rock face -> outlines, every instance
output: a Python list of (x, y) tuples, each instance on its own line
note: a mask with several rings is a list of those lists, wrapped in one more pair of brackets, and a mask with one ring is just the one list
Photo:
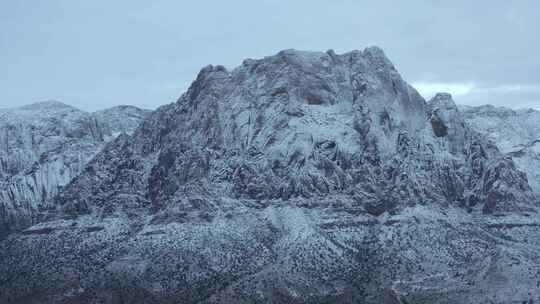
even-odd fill
[(374, 47), (342, 54), (287, 50), (259, 60), (247, 60), (231, 72), (220, 66), (206, 66), (176, 103), (164, 106), (149, 115), (131, 135), (122, 134), (107, 144), (55, 198), (56, 218), (10, 236), (0, 244), (0, 299), (5, 302), (52, 303), (60, 302), (97, 303), (474, 303), (494, 301), (536, 301), (540, 295), (538, 288), (540, 253), (535, 249), (539, 239), (538, 197), (531, 191), (524, 173), (516, 169), (513, 161), (466, 124), (449, 94), (440, 94), (427, 103), (402, 78), (380, 49)]
[(83, 169), (85, 164), (111, 139), (121, 132), (132, 132), (140, 121), (147, 115), (147, 111), (125, 106), (117, 107), (94, 113), (88, 113), (56, 101), (46, 101), (14, 109), (0, 110), (0, 233), (26, 227), (37, 220), (37, 211), (47, 207), (51, 199)]
[(460, 109), (465, 119), (470, 125), (495, 143), (501, 151), (512, 158), (519, 169), (526, 173), (530, 184), (534, 191), (540, 192), (540, 111), (531, 109), (517, 110), (513, 110), (502, 107), (496, 107), (489, 105), (476, 107), (465, 106)]

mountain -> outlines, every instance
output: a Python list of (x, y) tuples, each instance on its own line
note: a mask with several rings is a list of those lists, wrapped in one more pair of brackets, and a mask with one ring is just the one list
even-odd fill
[(540, 111), (532, 109), (513, 110), (502, 107), (496, 107), (489, 105), (476, 107), (464, 106), (461, 109), (465, 119), (472, 127), (488, 137), (491, 140), (496, 143), (502, 152), (512, 157), (517, 167), (527, 174), (529, 183), (535, 191), (540, 192)]
[(0, 243), (0, 301), (11, 303), (471, 303), (536, 301), (540, 295), (538, 287), (540, 268), (539, 196), (531, 190), (525, 174), (487, 138), (469, 127), (449, 94), (440, 93), (427, 103), (400, 75), (380, 48), (372, 47), (343, 54), (289, 50), (258, 60), (248, 59), (231, 72), (222, 66), (208, 66), (202, 69), (188, 90), (174, 103), (160, 107), (145, 118), (132, 134), (122, 134), (110, 141), (54, 199), (55, 211), (48, 220), (9, 236)]
[(120, 105), (114, 107), (92, 113), (104, 126), (109, 132), (108, 136), (112, 135), (116, 136), (122, 133), (126, 133), (131, 134), (151, 111), (141, 109), (134, 106), (126, 105)]
[(11, 109), (0, 109), (0, 185), (0, 234), (15, 229), (25, 228), (39, 219), (38, 210), (47, 208), (52, 198), (82, 170), (84, 166), (104, 145), (108, 141), (123, 132), (132, 132), (148, 112), (134, 107), (121, 106), (93, 113), (88, 113), (57, 101), (45, 101)]

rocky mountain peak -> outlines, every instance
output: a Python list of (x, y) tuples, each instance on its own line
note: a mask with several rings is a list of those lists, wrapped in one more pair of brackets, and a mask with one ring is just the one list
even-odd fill
[(343, 54), (289, 50), (260, 59), (245, 60), (240, 66), (229, 71), (219, 66), (206, 66), (176, 103), (163, 106), (146, 116), (132, 134), (124, 133), (110, 140), (52, 200), (54, 207), (46, 220), (0, 242), (0, 302), (146, 303), (440, 303), (528, 302), (538, 297), (538, 279), (540, 272), (538, 198), (530, 189), (525, 174), (516, 168), (514, 161), (468, 125), (448, 94), (440, 94), (428, 102), (406, 83), (380, 49), (372, 48)]
[(450, 93), (440, 92), (439, 91), (429, 102), (429, 104), (433, 107), (443, 107), (449, 109), (453, 109), (457, 110), (457, 107)]
[(370, 46), (372, 47), (368, 47), (363, 51), (362, 55), (367, 58), (373, 63), (379, 66), (380, 67), (385, 67), (389, 69), (395, 70), (395, 68), (393, 64), (388, 58), (385, 53), (382, 49), (376, 46)]
[(125, 132), (130, 133), (134, 131), (145, 117), (149, 115), (151, 111), (128, 105), (120, 105), (114, 107), (92, 113), (92, 116), (96, 117), (104, 127), (111, 133), (106, 136), (114, 136)]
[(447, 142), (451, 153), (461, 153), (465, 146), (468, 129), (463, 118), (454, 101), (450, 93), (438, 93), (427, 103), (430, 110), (430, 122), (435, 136), (440, 137), (444, 137)]
[(34, 110), (43, 109), (50, 109), (73, 108), (73, 107), (64, 103), (60, 101), (54, 100), (44, 100), (46, 101), (42, 101), (33, 103), (20, 107), (20, 109), (25, 109), (30, 110), (30, 109)]
[[(322, 200), (339, 197), (351, 208), (380, 215), (385, 212), (396, 212), (408, 204), (453, 202), (464, 205), (472, 192), (480, 193), (474, 206), (482, 205), (489, 193), (496, 190), (505, 192), (528, 183), (516, 172), (510, 185), (506, 179), (485, 187), (479, 180), (501, 156), (494, 146), (484, 141), (467, 127), (449, 94), (438, 94), (428, 103), (404, 81), (380, 49), (369, 48), (343, 54), (289, 50), (257, 60), (245, 60), (242, 65), (230, 71), (220, 66), (208, 66), (202, 69), (185, 94), (174, 104), (160, 108), (141, 124), (130, 141), (124, 141), (120, 150), (113, 143), (88, 165), (86, 172), (94, 172), (78, 176), (59, 197), (63, 209), (71, 215), (126, 212), (132, 205), (145, 214), (149, 211), (142, 206), (149, 205), (164, 212), (179, 204), (190, 208), (216, 212), (235, 200), (262, 201), (289, 201), (318, 197)], [(520, 198), (513, 199), (503, 209), (498, 207), (506, 204), (502, 195), (489, 211), (518, 209)], [(197, 208), (191, 202), (194, 197), (200, 200)], [(523, 190), (515, 190), (515, 197), (523, 196)], [(515, 170), (510, 166), (503, 166), (504, 170)]]

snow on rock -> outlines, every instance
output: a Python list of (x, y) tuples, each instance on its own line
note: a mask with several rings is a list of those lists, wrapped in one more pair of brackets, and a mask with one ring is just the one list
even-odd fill
[(104, 124), (104, 126), (111, 134), (106, 135), (115, 137), (120, 134), (123, 133), (131, 134), (138, 126), (143, 119), (148, 115), (149, 111), (138, 108), (134, 106), (126, 105), (121, 105), (92, 113)]
[[(191, 205), (185, 197), (198, 196), (205, 207), (217, 208), (223, 196), (251, 200), (291, 199), (296, 197), (311, 198), (335, 194), (346, 194), (362, 202), (360, 207), (375, 214), (396, 211), (405, 206), (418, 203), (455, 204), (489, 213), (514, 210), (524, 210), (536, 202), (523, 175), (488, 141), (465, 125), (457, 108), (448, 94), (440, 94), (427, 104), (403, 79), (378, 47), (339, 55), (332, 52), (323, 53), (289, 50), (258, 60), (248, 60), (231, 72), (220, 66), (203, 68), (187, 92), (180, 97), (177, 103), (161, 107), (140, 125), (131, 138), (119, 138), (90, 163), (86, 169), (90, 174), (82, 174), (61, 193), (59, 200), (62, 209), (72, 215), (122, 212), (128, 206), (149, 204), (160, 210), (180, 203)], [(438, 135), (435, 117), (446, 130), (444, 136)]]
[(529, 187), (525, 174), (489, 140), (468, 126), (449, 94), (439, 94), (427, 103), (401, 76), (379, 48), (373, 47), (345, 53), (286, 50), (262, 59), (249, 59), (233, 70), (211, 65), (202, 69), (188, 90), (175, 103), (163, 106), (147, 116), (131, 135), (123, 134), (110, 141), (54, 199), (55, 217), (7, 237), (0, 246), (0, 301), (109, 303), (501, 303), (537, 301), (540, 273), (538, 197)]
[(11, 109), (0, 109), (0, 185), (0, 232), (26, 227), (38, 219), (38, 210), (47, 208), (52, 198), (77, 175), (81, 172), (87, 162), (103, 147), (105, 142), (120, 132), (131, 132), (148, 112), (134, 107), (117, 107), (94, 113), (88, 113), (57, 101), (45, 101)]
[(476, 130), (483, 134), (497, 145), (502, 152), (512, 157), (513, 160), (518, 168), (527, 174), (529, 183), (535, 192), (540, 192), (540, 111), (531, 109), (513, 110), (502, 107), (496, 107), (489, 105), (476, 107), (462, 106), (461, 110), (466, 121)]

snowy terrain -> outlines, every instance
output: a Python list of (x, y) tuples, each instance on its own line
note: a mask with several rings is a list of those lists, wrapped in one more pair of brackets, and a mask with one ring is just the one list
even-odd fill
[(519, 169), (527, 173), (529, 183), (534, 190), (540, 192), (540, 111), (532, 109), (513, 110), (502, 107), (487, 106), (471, 107), (464, 106), (461, 109), (466, 121), (475, 129), (484, 134), (498, 146), (501, 151), (511, 156)]
[[(0, 244), (0, 303), (419, 303), (534, 303), (540, 300), (540, 196), (530, 188), (526, 174), (519, 170), (503, 144), (502, 152), (484, 133), (472, 127), (476, 116), (460, 112), (449, 94), (441, 93), (428, 102), (406, 83), (380, 48), (371, 47), (343, 54), (289, 50), (260, 59), (248, 59), (232, 71), (220, 66), (203, 67), (188, 90), (175, 103), (166, 105), (149, 114), (131, 134), (122, 133), (107, 143), (53, 198), (47, 220), (7, 236)], [(93, 138), (94, 124), (86, 125), (79, 134)]]
[(85, 165), (105, 144), (120, 133), (133, 131), (148, 112), (131, 106), (121, 106), (93, 113), (85, 112), (57, 101), (45, 101), (17, 108), (0, 110), (0, 233), (26, 227), (38, 219), (38, 210), (47, 208), (52, 198), (67, 184), (82, 171)]

